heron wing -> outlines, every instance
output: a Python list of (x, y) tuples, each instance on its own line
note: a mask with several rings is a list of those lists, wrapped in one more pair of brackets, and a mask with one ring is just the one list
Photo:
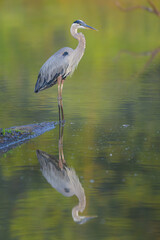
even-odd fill
[(38, 92), (45, 89), (50, 87), (56, 84), (57, 83), (57, 79), (60, 75), (64, 80), (69, 73), (70, 73), (69, 68), (69, 57), (71, 54), (73, 50), (74, 49), (68, 48), (63, 48), (58, 51), (47, 60), (41, 68), (39, 73), (37, 81), (35, 87), (35, 92)]
[[(59, 166), (59, 161), (56, 157), (45, 152), (40, 150), (37, 150), (36, 153), (37, 153), (37, 157), (41, 167), (42, 173), (43, 175), (46, 179), (51, 185), (54, 188), (59, 192), (65, 196), (68, 197), (73, 196), (75, 193), (75, 189), (74, 191), (73, 185), (70, 179), (71, 178), (68, 173), (69, 172), (73, 172), (74, 176), (75, 175), (75, 171), (69, 168), (65, 165), (64, 164), (63, 169), (60, 169)], [(71, 174), (73, 173), (70, 173), (71, 177), (72, 176)]]

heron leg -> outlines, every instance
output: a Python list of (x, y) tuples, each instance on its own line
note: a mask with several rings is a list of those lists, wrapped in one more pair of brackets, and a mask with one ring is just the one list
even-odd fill
[(63, 144), (59, 141), (59, 167), (62, 171), (63, 167), (63, 163), (62, 154), (61, 153), (63, 148)]
[[(62, 99), (62, 92), (61, 87), (62, 83), (63, 79), (62, 81), (62, 76), (60, 76), (57, 78), (58, 86), (58, 100), (61, 99)], [(63, 89), (63, 86), (62, 87)]]
[(64, 81), (62, 78), (61, 83), (61, 88), (60, 86), (61, 90), (60, 88), (61, 94), (61, 110), (62, 120), (64, 123), (64, 117), (63, 106), (62, 97), (62, 93)]
[(64, 115), (63, 108), (62, 95), (63, 85), (64, 81), (60, 75), (57, 79), (58, 85), (58, 101), (59, 115), (59, 122), (63, 121), (64, 123)]
[(63, 129), (64, 127), (60, 122), (59, 127), (59, 146), (58, 144), (59, 152), (59, 167), (62, 171), (63, 167), (64, 162), (65, 163), (63, 151)]
[(61, 100), (61, 110), (62, 122), (64, 122), (64, 117), (63, 104)]
[(59, 122), (60, 124), (65, 122), (64, 117), (63, 104), (62, 99), (58, 99), (58, 103), (59, 117)]
[(61, 138), (59, 138), (59, 147), (58, 145), (59, 149), (59, 166), (61, 170), (63, 167), (62, 159), (61, 154), (61, 150), (62, 146), (63, 146), (61, 142)]
[(64, 165), (66, 162), (64, 157), (63, 148), (63, 137), (64, 125), (60, 126), (61, 127), (60, 136), (62, 149), (61, 147), (61, 158)]
[(62, 93), (64, 81), (62, 78), (61, 82), (60, 93), (61, 91), (61, 96), (62, 98)]
[(61, 110), (60, 101), (58, 99), (58, 105), (59, 117), (59, 124), (61, 121)]
[(64, 158), (63, 149), (62, 152), (62, 161), (64, 165), (66, 162)]
[(59, 167), (62, 171), (63, 167), (63, 163), (60, 155), (59, 158)]

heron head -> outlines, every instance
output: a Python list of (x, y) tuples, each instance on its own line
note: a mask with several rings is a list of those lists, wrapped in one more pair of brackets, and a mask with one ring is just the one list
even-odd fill
[(72, 217), (74, 221), (75, 222), (79, 224), (83, 224), (92, 219), (96, 218), (98, 216), (80, 216), (79, 214), (79, 210), (81, 212), (84, 210), (82, 209), (81, 211), (80, 206), (81, 205), (76, 205), (78, 206), (73, 207), (72, 212)]
[(88, 25), (84, 22), (81, 20), (77, 20), (72, 23), (77, 27), (78, 30), (78, 28), (89, 29), (96, 30), (96, 29)]

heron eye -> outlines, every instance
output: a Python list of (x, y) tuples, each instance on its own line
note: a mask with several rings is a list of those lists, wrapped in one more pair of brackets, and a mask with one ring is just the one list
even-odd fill
[(65, 52), (62, 54), (64, 57), (68, 55), (68, 52)]
[(70, 189), (68, 188), (64, 188), (64, 191), (67, 193), (71, 192), (70, 191)]

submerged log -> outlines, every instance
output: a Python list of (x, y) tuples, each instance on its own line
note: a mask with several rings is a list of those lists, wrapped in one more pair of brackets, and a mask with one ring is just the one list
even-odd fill
[(5, 128), (0, 128), (0, 154), (2, 154), (6, 152), (12, 148), (17, 146), (29, 140), (30, 139), (34, 138), (50, 130), (55, 128), (56, 123), (54, 122), (44, 122), (42, 123), (32, 124), (20, 126), (16, 126), (4, 129)]

